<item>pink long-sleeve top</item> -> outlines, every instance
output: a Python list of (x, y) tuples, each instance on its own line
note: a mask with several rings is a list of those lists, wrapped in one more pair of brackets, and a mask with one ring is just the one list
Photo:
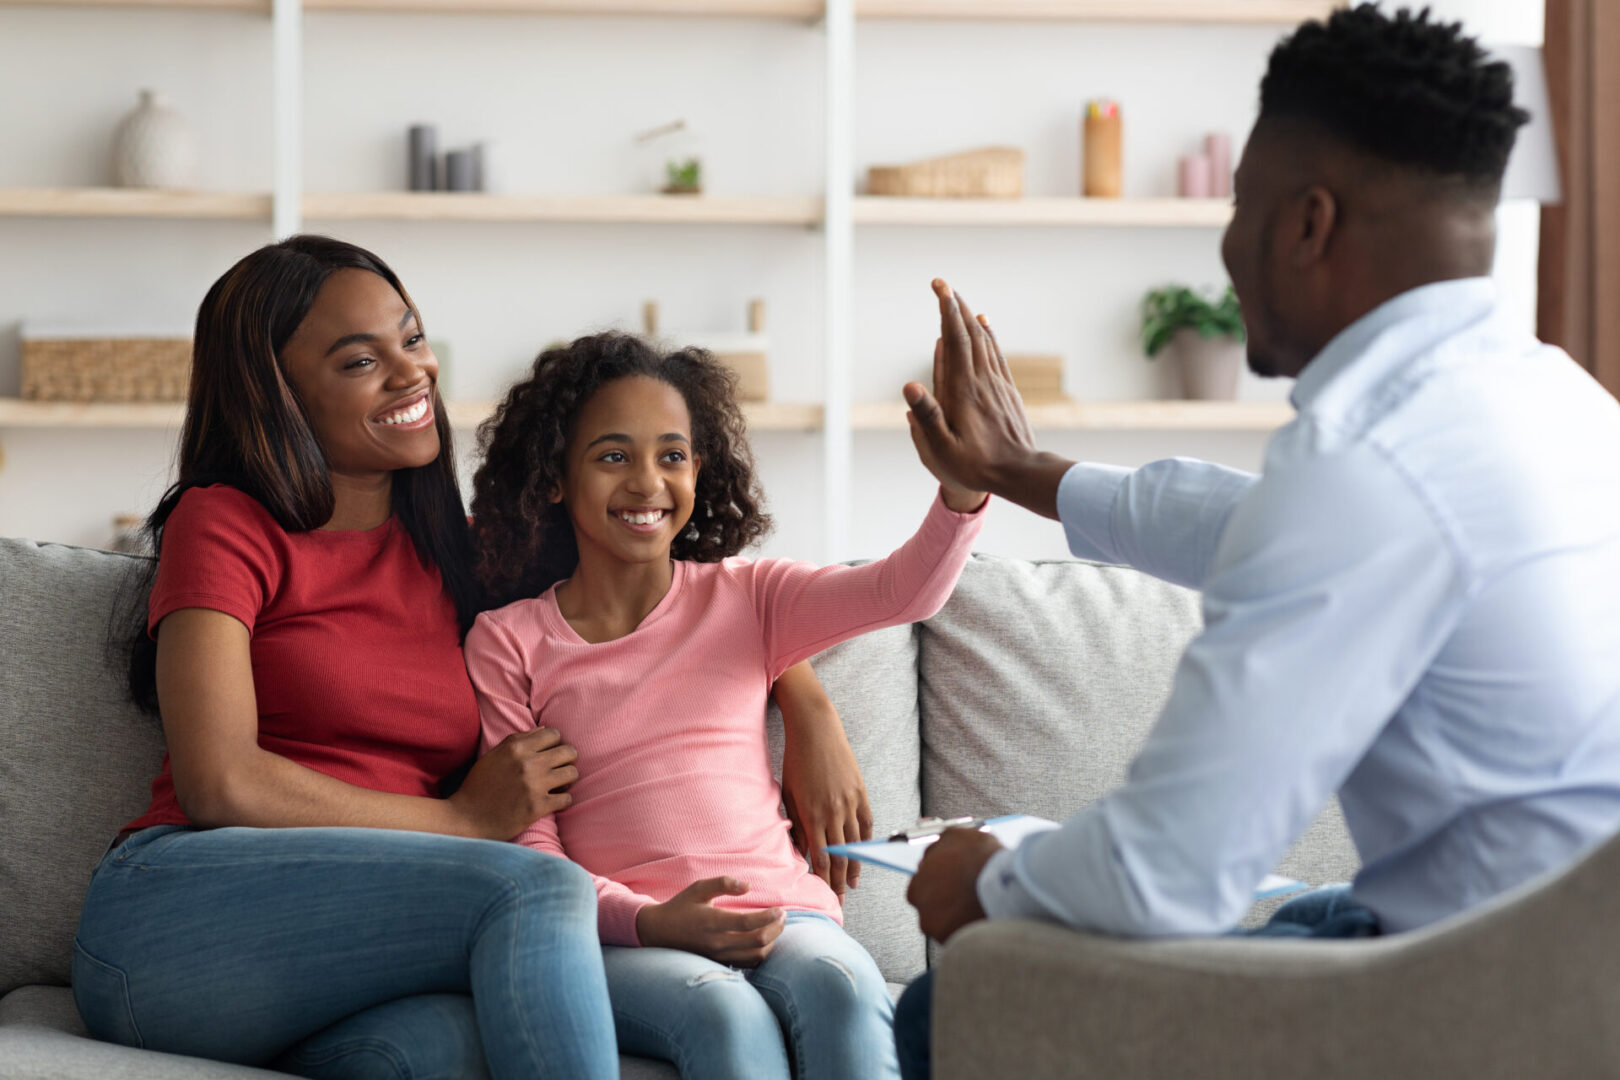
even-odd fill
[(584, 641), (561, 615), (553, 590), (479, 616), (465, 641), (465, 658), (480, 704), (483, 751), (513, 733), (551, 725), (579, 750), (577, 779), (568, 809), (537, 821), (517, 838), (527, 846), (573, 860), (592, 874), (598, 889), (600, 940), (611, 945), (639, 945), (635, 916), (644, 905), (666, 901), (697, 880), (729, 874), (750, 884), (749, 893), (717, 898), (716, 906), (744, 911), (778, 907), (822, 912), (842, 922), (838, 898), (793, 848), (767, 755), (764, 715), (771, 685), (783, 670), (841, 641), (872, 630), (927, 618), (945, 604), (961, 572), (985, 513), (955, 514), (937, 497), (919, 531), (890, 557), (856, 567), (734, 558), (711, 564), (674, 561), (672, 586), (660, 603), (627, 636), (595, 644)]

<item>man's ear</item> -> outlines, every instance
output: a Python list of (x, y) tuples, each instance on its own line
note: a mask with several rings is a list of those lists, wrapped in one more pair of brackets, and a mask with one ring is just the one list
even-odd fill
[(1312, 185), (1299, 196), (1295, 210), (1296, 231), (1293, 240), (1292, 264), (1299, 269), (1318, 263), (1326, 257), (1337, 224), (1337, 198), (1329, 189), (1320, 185)]

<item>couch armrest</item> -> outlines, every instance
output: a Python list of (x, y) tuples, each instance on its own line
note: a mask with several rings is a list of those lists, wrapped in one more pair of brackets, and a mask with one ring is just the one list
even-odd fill
[(1514, 940), (1489, 919), (1442, 932), (1424, 932), (1369, 941), (1311, 941), (1233, 938), (1127, 941), (1090, 935), (1043, 923), (1015, 921), (976, 924), (961, 932), (940, 955), (934, 990), (933, 1059), (938, 1080), (988, 1077), (1243, 1080), (1275, 1074), (1325, 1077), (1495, 1077), (1603, 1075), (1620, 1060), (1619, 1027), (1600, 1013), (1618, 1000), (1614, 986), (1558, 968), (1576, 957), (1526, 954), (1551, 942)]

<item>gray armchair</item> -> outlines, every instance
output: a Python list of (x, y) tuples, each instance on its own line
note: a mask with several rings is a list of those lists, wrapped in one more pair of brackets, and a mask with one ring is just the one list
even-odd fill
[(1522, 887), (1464, 915), (1415, 932), (1378, 939), (1341, 942), (1234, 938), (1134, 941), (1104, 938), (1037, 922), (980, 923), (961, 932), (940, 955), (935, 987), (933, 1058), (939, 1080), (987, 1077), (1237, 1080), (1298, 1075), (1312, 1080), (1465, 1077), (1469, 1080), (1620, 1077), (1620, 838), (1612, 838), (1572, 867)]

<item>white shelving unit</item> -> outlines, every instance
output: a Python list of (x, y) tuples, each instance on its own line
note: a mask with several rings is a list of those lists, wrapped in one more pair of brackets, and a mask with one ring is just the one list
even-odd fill
[[(274, 138), (273, 185), (269, 192), (150, 192), (94, 188), (0, 190), (0, 216), (241, 220), (266, 223), (268, 236), (286, 236), (313, 222), (476, 222), (775, 227), (818, 229), (825, 249), (823, 403), (750, 406), (747, 416), (756, 430), (820, 433), (824, 474), (824, 557), (846, 558), (852, 499), (852, 449), (855, 432), (904, 430), (899, 405), (852, 402), (854, 241), (857, 230), (919, 227), (1159, 229), (1223, 227), (1231, 213), (1224, 200), (1033, 198), (1013, 200), (929, 200), (858, 197), (849, 186), (855, 171), (854, 51), (859, 20), (1121, 21), (1148, 24), (1293, 23), (1336, 7), (1327, 0), (0, 0), (0, 7), (174, 9), (269, 18)], [(303, 192), (303, 56), (306, 12), (371, 14), (515, 15), (680, 16), (800, 21), (824, 38), (826, 181), (820, 198), (748, 198), (593, 195), (563, 197), (385, 192)], [(1062, 430), (1269, 430), (1287, 419), (1281, 404), (1093, 401), (1034, 407), (1036, 426)], [(70, 405), (0, 400), (0, 428), (171, 428), (179, 425), (177, 405)], [(472, 427), (492, 406), (475, 402), (452, 405), (454, 423)]]

